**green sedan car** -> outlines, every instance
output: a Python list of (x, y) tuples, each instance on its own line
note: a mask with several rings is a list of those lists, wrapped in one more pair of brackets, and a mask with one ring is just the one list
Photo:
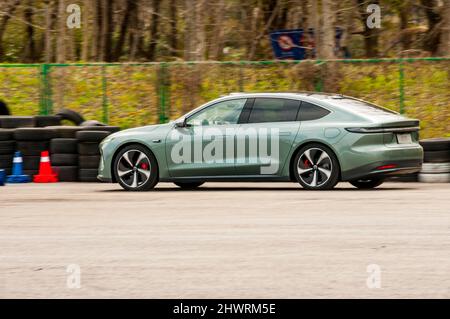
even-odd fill
[(98, 179), (109, 182), (117, 182), (127, 191), (142, 191), (151, 189), (159, 182), (171, 182), (182, 188), (196, 188), (208, 181), (225, 182), (265, 182), (269, 181), (298, 182), (303, 188), (313, 190), (332, 189), (339, 181), (347, 181), (359, 188), (373, 188), (378, 186), (389, 176), (418, 172), (422, 166), (423, 151), (418, 142), (419, 121), (403, 117), (397, 113), (365, 101), (342, 95), (306, 92), (302, 93), (234, 93), (206, 103), (178, 119), (169, 123), (129, 129), (110, 135), (100, 144), (101, 158)]

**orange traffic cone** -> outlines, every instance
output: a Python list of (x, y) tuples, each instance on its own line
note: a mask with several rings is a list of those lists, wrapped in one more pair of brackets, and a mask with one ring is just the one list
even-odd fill
[(38, 183), (49, 183), (58, 182), (57, 174), (53, 172), (51, 166), (50, 162), (49, 153), (48, 151), (42, 151), (41, 154), (39, 173), (39, 174), (34, 176), (33, 181), (33, 182)]

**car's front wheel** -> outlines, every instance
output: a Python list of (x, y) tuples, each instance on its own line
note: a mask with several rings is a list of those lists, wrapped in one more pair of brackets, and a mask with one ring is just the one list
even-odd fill
[(195, 189), (205, 183), (203, 182), (174, 182), (174, 184), (183, 189)]
[(306, 189), (313, 190), (324, 190), (331, 189), (339, 182), (340, 167), (337, 158), (331, 149), (321, 144), (314, 143), (305, 146), (300, 149), (295, 158), (293, 164), (293, 171), (297, 181)]
[(350, 184), (360, 189), (371, 189), (379, 186), (385, 181), (381, 178), (371, 178), (369, 179), (362, 179), (350, 181)]
[(137, 145), (130, 145), (122, 149), (115, 158), (114, 164), (114, 171), (116, 179), (121, 186), (126, 190), (131, 191), (144, 191), (152, 189), (158, 183), (158, 167), (157, 162), (153, 154), (144, 146), (136, 144)]

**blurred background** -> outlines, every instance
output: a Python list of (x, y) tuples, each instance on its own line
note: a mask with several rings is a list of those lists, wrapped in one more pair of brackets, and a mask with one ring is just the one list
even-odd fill
[(64, 107), (78, 111), (88, 118), (95, 119), (124, 128), (168, 121), (209, 100), (233, 91), (318, 91), (337, 92), (365, 99), (421, 120), (422, 137), (447, 136), (450, 132), (450, 59), (450, 0), (365, 1), (361, 0), (305, 0), (97, 0), (1, 0), (0, 6), (0, 99), (7, 103), (13, 115), (50, 114)]

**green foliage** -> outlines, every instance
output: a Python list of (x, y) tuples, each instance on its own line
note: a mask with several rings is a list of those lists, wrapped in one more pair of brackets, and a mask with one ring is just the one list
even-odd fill
[[(166, 66), (167, 79), (166, 87), (162, 85), (160, 65), (133, 65), (107, 66), (104, 73), (106, 82), (105, 91), (103, 85), (103, 74), (101, 66), (81, 66), (50, 67), (50, 80), (54, 110), (64, 107), (81, 112), (86, 118), (101, 120), (107, 115), (110, 124), (126, 128), (157, 123), (159, 119), (160, 91), (167, 88), (166, 113), (170, 119), (174, 119), (205, 102), (231, 92), (243, 91), (247, 92), (312, 91), (321, 80), (324, 91), (341, 93), (370, 101), (397, 111), (400, 107), (399, 68), (398, 63), (347, 63), (329, 62), (318, 65), (311, 61), (296, 65), (284, 63), (266, 64), (179, 64)], [(422, 61), (404, 64), (404, 105), (407, 116), (420, 119), (422, 126), (421, 137), (426, 138), (450, 135), (450, 86), (449, 75), (450, 63), (446, 61), (438, 62)], [(12, 68), (0, 67), (0, 97), (10, 105), (14, 115), (26, 115), (37, 114), (39, 110), (40, 86), (39, 67), (22, 67)], [(104, 115), (103, 101), (106, 101), (107, 111)]]

